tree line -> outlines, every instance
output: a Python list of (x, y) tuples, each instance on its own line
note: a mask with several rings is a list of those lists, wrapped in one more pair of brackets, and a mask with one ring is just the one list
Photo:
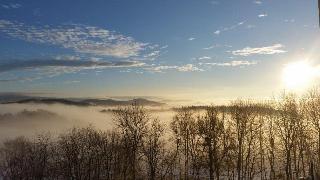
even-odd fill
[(135, 104), (112, 111), (115, 124), (114, 130), (106, 132), (97, 130), (93, 127), (79, 128), (74, 128), (54, 138), (47, 134), (41, 134), (32, 139), (21, 137), (4, 142), (0, 150), (0, 179), (66, 179), (77, 180), (118, 179), (207, 179), (250, 180), (254, 179), (269, 180), (284, 179), (288, 180), (297, 179), (319, 179), (320, 167), (320, 91), (314, 90), (299, 98), (292, 94), (283, 94), (280, 98), (264, 102), (257, 102), (246, 100), (237, 100), (232, 102), (227, 106), (204, 106), (200, 108), (190, 107), (183, 107), (175, 109), (175, 114), (170, 123), (165, 124), (151, 114), (143, 107)]

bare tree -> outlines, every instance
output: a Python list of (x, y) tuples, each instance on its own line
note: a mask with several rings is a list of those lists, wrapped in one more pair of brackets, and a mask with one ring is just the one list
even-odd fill
[(146, 157), (148, 173), (149, 177), (150, 180), (154, 180), (158, 178), (158, 173), (161, 156), (164, 155), (164, 143), (163, 139), (161, 139), (164, 135), (164, 125), (160, 124), (159, 120), (158, 119), (154, 119), (151, 124), (149, 129), (148, 129), (147, 133), (143, 142), (143, 153)]
[(209, 179), (214, 179), (214, 172), (216, 176), (216, 180), (220, 178), (220, 172), (222, 165), (222, 164), (225, 160), (225, 157), (227, 153), (230, 148), (225, 141), (228, 140), (224, 138), (224, 134), (226, 133), (224, 125), (224, 122), (219, 118), (217, 109), (213, 107), (208, 107), (205, 113), (205, 115), (198, 118), (198, 127), (199, 135), (202, 137), (203, 141), (202, 143), (206, 150), (207, 158), (207, 166), (209, 169)]
[[(196, 122), (195, 124), (195, 119), (194, 114), (191, 109), (185, 108), (181, 108), (174, 117), (172, 122), (171, 123), (171, 128), (176, 138), (177, 148), (177, 152), (181, 152), (183, 153), (184, 165), (184, 179), (188, 179), (189, 177), (189, 166), (190, 156), (189, 158), (190, 152), (191, 131), (191, 129), (194, 129)], [(181, 157), (182, 156), (178, 155), (179, 161), (178, 163), (180, 176), (179, 178), (182, 178), (182, 174), (181, 176), (182, 170), (180, 162), (181, 158)]]
[(254, 110), (254, 104), (249, 101), (245, 101), (239, 100), (234, 102), (231, 106), (231, 121), (233, 122), (237, 151), (236, 150), (237, 158), (237, 179), (241, 180), (242, 179), (251, 179), (253, 178), (255, 158), (255, 152), (256, 134), (257, 127), (256, 126), (255, 119), (257, 115)]
[(50, 156), (52, 153), (50, 150), (49, 136), (45, 135), (39, 135), (33, 142), (23, 137), (19, 137), (13, 140), (9, 140), (5, 142), (3, 147), (1, 150), (1, 176), (10, 179), (43, 179), (46, 177), (50, 177), (50, 170), (48, 165)]
[(136, 104), (132, 104), (134, 105), (128, 107), (120, 108), (114, 112), (114, 120), (122, 137), (123, 149), (126, 152), (123, 154), (126, 158), (126, 160), (129, 164), (127, 166), (125, 165), (122, 171), (124, 178), (137, 179), (137, 171), (139, 159), (139, 149), (141, 149), (143, 140), (147, 132), (147, 124), (149, 123), (150, 119), (149, 115), (144, 108)]
[(298, 109), (298, 105), (296, 101), (295, 96), (292, 94), (287, 94), (289, 95), (284, 94), (278, 102), (277, 107), (277, 113), (278, 111), (276, 123), (279, 134), (279, 137), (281, 141), (281, 143), (283, 147), (284, 156), (285, 168), (286, 179), (291, 179), (294, 177), (293, 172), (293, 167), (291, 166), (295, 165), (294, 158), (296, 150), (295, 148), (297, 137), (297, 127), (299, 119)]

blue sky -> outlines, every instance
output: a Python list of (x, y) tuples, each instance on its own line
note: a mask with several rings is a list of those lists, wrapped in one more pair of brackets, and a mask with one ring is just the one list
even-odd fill
[(115, 96), (154, 96), (172, 99), (185, 99), (202, 102), (219, 101), (241, 97), (259, 98), (270, 97), (284, 88), (281, 79), (281, 72), (285, 64), (300, 60), (307, 60), (314, 65), (319, 65), (319, 36), (317, 4), (316, 0), (183, 0), (141, 0), (137, 1), (127, 0), (81, 0), (75, 1), (57, 0), (53, 1), (35, 0), (26, 1), (0, 0), (0, 92), (32, 92), (58, 96), (98, 97)]

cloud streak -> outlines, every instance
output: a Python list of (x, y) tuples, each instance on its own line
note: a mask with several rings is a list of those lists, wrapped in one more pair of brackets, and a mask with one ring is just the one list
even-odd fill
[(119, 58), (125, 58), (132, 57), (140, 55), (142, 51), (146, 50), (150, 47), (155, 47), (147, 43), (138, 42), (131, 37), (120, 34), (113, 31), (97, 27), (81, 25), (77, 24), (63, 25), (55, 27), (45, 26), (39, 26), (25, 25), (24, 23), (8, 21), (9, 20), (0, 20), (0, 32), (5, 34), (12, 38), (19, 39), (29, 42), (44, 44), (48, 44), (74, 50), (75, 52), (94, 55), (103, 56), (109, 56)]
[(228, 31), (233, 30), (245, 24), (245, 21), (242, 21), (238, 23), (229, 27), (225, 27), (217, 30), (213, 33), (216, 35), (220, 35), (223, 31), (224, 32)]
[(204, 71), (204, 70), (199, 68), (192, 64), (184, 64), (186, 65), (179, 66), (173, 65), (175, 66), (154, 66), (146, 68), (145, 68), (147, 71), (161, 73), (165, 71), (172, 70), (174, 70), (180, 72), (189, 72), (200, 71)]
[(259, 47), (255, 48), (247, 47), (243, 49), (232, 51), (232, 53), (233, 55), (242, 56), (261, 55), (268, 55), (284, 53), (288, 52), (284, 50), (283, 51), (284, 45), (280, 44), (279, 44), (275, 44), (271, 46)]
[(134, 67), (143, 66), (144, 64), (145, 63), (134, 61), (119, 61), (115, 62), (101, 61), (87, 61), (79, 60), (75, 61), (67, 60), (30, 60), (26, 61), (18, 61), (4, 64), (0, 64), (0, 73), (3, 72), (19, 70), (33, 70), (41, 68), (70, 68), (75, 70), (90, 69), (100, 69), (116, 67)]
[(262, 3), (262, 1), (257, 0), (252, 2), (255, 4), (261, 5)]
[(22, 7), (22, 5), (17, 3), (11, 3), (7, 4), (4, 4), (0, 5), (2, 8), (7, 9), (17, 9), (21, 7)]
[(259, 18), (263, 18), (268, 16), (268, 14), (259, 14), (258, 16)]
[(208, 56), (201, 56), (203, 57), (199, 57), (198, 60), (208, 60), (212, 58)]
[(236, 60), (234, 61), (229, 62), (217, 63), (199, 63), (200, 65), (213, 66), (228, 67), (236, 67), (241, 66), (239, 67), (248, 66), (255, 65), (258, 63), (254, 61), (237, 60)]
[(205, 50), (210, 50), (216, 48), (222, 48), (222, 47), (226, 48), (230, 48), (233, 46), (229, 45), (224, 45), (218, 44), (214, 44), (208, 47), (202, 48)]

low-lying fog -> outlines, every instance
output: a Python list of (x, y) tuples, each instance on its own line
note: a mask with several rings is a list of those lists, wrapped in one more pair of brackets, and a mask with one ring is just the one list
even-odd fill
[[(31, 137), (37, 134), (49, 132), (54, 135), (61, 133), (73, 127), (83, 127), (91, 125), (96, 128), (102, 130), (109, 130), (114, 127), (114, 123), (112, 119), (112, 112), (100, 112), (104, 109), (108, 109), (108, 107), (83, 107), (63, 105), (58, 104), (50, 105), (41, 104), (41, 105), (33, 104), (0, 104), (0, 144), (4, 140), (13, 138), (19, 136), (24, 136)], [(151, 112), (152, 117), (156, 117), (165, 123), (172, 119), (174, 112), (170, 110), (153, 109)]]

